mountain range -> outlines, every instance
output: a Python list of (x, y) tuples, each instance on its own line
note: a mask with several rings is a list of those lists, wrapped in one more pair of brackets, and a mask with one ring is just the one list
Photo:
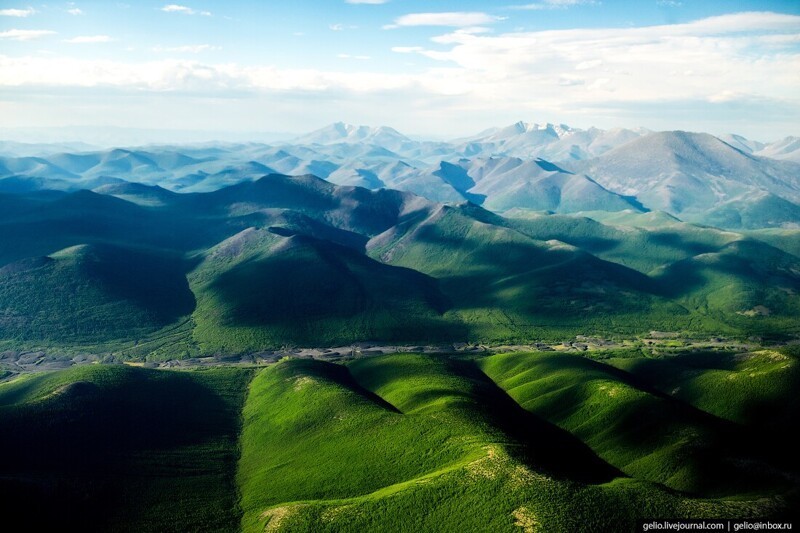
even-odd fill
[(65, 145), (32, 146), (5, 142), (0, 153), (11, 154), (0, 157), (0, 192), (16, 193), (43, 190), (75, 191), (128, 182), (155, 185), (178, 192), (208, 192), (273, 173), (288, 175), (311, 174), (339, 185), (353, 185), (373, 189), (387, 188), (408, 191), (437, 202), (471, 202), (498, 213), (513, 209), (562, 213), (633, 210), (638, 212), (663, 211), (684, 220), (729, 229), (790, 228), (800, 225), (800, 142), (791, 137), (768, 145), (732, 134), (717, 138), (707, 134), (680, 132), (652, 132), (642, 129), (582, 130), (563, 125), (519, 123), (486, 131), (474, 136), (443, 142), (413, 140), (391, 128), (359, 126), (337, 123), (287, 142), (268, 145), (257, 143), (210, 143), (179, 146), (159, 145), (138, 148), (86, 151), (64, 151)]
[[(240, 353), (291, 345), (329, 345), (368, 340), (399, 342), (498, 342), (561, 338), (578, 334), (637, 334), (653, 330), (685, 331), (692, 334), (789, 335), (796, 333), (800, 302), (800, 262), (796, 246), (797, 230), (738, 233), (691, 225), (660, 212), (617, 211), (618, 220), (602, 223), (582, 216), (536, 213), (521, 208), (503, 217), (470, 202), (442, 204), (402, 191), (336, 185), (316, 177), (272, 174), (207, 193), (182, 193), (139, 183), (108, 183), (95, 189), (72, 192), (46, 190), (0, 194), (0, 333), (8, 346), (94, 346), (94, 350), (156, 355), (168, 345), (171, 353)], [(564, 185), (592, 190), (601, 186), (588, 181)], [(572, 174), (542, 169), (555, 179), (569, 179)]]

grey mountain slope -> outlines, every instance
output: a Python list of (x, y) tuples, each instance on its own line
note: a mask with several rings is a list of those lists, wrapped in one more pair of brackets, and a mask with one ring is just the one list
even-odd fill
[(587, 176), (568, 172), (548, 161), (504, 157), (460, 160), (456, 163), (441, 162), (437, 166), (422, 170), (416, 170), (410, 167), (394, 168), (394, 172), (380, 175), (381, 183), (388, 187), (411, 192), (440, 202), (456, 202), (466, 200), (496, 211), (518, 208), (559, 212), (598, 210), (617, 211), (627, 209), (640, 210), (637, 203), (607, 190)]
[[(684, 132), (660, 132), (637, 139), (592, 160), (573, 163), (570, 168), (587, 174), (608, 189), (620, 194), (634, 196), (648, 208), (662, 210), (679, 217), (702, 222), (704, 213), (732, 201), (748, 202), (747, 197), (758, 199), (769, 193), (792, 203), (800, 202), (800, 165), (791, 162), (779, 161), (750, 155), (710, 135)], [(776, 221), (775, 224), (791, 223), (791, 220)]]
[(755, 153), (756, 155), (800, 163), (800, 137), (794, 137), (790, 136), (776, 142), (765, 145)]

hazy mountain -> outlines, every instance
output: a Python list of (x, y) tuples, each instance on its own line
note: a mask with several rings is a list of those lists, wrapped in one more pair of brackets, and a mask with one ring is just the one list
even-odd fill
[[(707, 210), (720, 208), (729, 202), (737, 202), (739, 206), (762, 201), (765, 192), (794, 204), (800, 203), (800, 165), (786, 161), (778, 161), (748, 154), (710, 135), (684, 132), (662, 132), (652, 134), (633, 141), (594, 159), (573, 164), (572, 170), (583, 172), (611, 191), (634, 197), (647, 208), (662, 210), (688, 220), (704, 222)], [(789, 211), (786, 217), (774, 212), (771, 217), (754, 217), (768, 219), (771, 226), (792, 225), (798, 222)]]
[(757, 152), (763, 149), (767, 145), (761, 142), (750, 140), (740, 135), (734, 134), (727, 134), (717, 137), (721, 140), (735, 148), (749, 154)]
[(596, 156), (646, 134), (647, 130), (614, 129), (605, 131), (595, 128), (586, 130), (574, 129), (564, 124), (556, 125), (548, 123), (543, 125), (521, 121), (507, 127), (485, 131), (475, 136), (454, 141), (455, 151), (467, 157), (482, 157), (500, 155), (527, 158), (540, 158), (553, 161), (580, 160)]
[(81, 142), (36, 143), (9, 141), (0, 141), (0, 157), (20, 157), (43, 156), (57, 153), (70, 152), (85, 152), (99, 150), (97, 146)]
[(292, 144), (319, 144), (323, 145), (338, 144), (363, 144), (380, 146), (389, 150), (396, 150), (416, 143), (392, 128), (384, 126), (375, 127), (365, 126), (357, 126), (340, 122), (335, 123), (292, 140)]
[(466, 200), (496, 211), (503, 211), (513, 208), (523, 208), (542, 211), (571, 212), (589, 210), (603, 210), (614, 211), (639, 208), (637, 203), (607, 190), (586, 176), (572, 173), (544, 160), (527, 160), (509, 157), (462, 159), (455, 163), (442, 162), (431, 168), (419, 170), (408, 167), (392, 168), (394, 172), (380, 174), (381, 186), (405, 190), (439, 201), (449, 202)]
[(790, 136), (782, 140), (772, 143), (767, 144), (754, 153), (759, 156), (770, 157), (776, 159), (786, 160), (800, 163), (800, 138)]
[(409, 191), (434, 201), (457, 203), (466, 200), (496, 211), (519, 209), (565, 213), (583, 211), (661, 210), (687, 220), (733, 228), (790, 227), (799, 223), (795, 215), (800, 197), (796, 138), (767, 145), (733, 134), (719, 137), (681, 132), (650, 133), (643, 129), (582, 130), (565, 125), (518, 123), (447, 143), (415, 141), (388, 127), (370, 127), (336, 123), (284, 144), (272, 146), (260, 143), (205, 143), (190, 145), (153, 145), (145, 147), (85, 152), (57, 152), (40, 156), (0, 157), (0, 192), (20, 193), (41, 190), (76, 191), (131, 181), (181, 192), (209, 192), (278, 172), (285, 175), (315, 175), (336, 184)]

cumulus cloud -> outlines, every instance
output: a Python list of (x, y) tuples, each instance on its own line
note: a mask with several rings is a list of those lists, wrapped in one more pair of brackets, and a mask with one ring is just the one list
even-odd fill
[(106, 35), (95, 35), (93, 36), (78, 36), (68, 39), (67, 39), (62, 42), (73, 44), (88, 44), (107, 43), (113, 40), (110, 36)]
[(220, 50), (221, 47), (208, 44), (199, 44), (197, 45), (186, 45), (170, 47), (157, 46), (152, 48), (152, 51), (159, 53), (199, 53), (207, 51), (213, 51)]
[[(45, 88), (55, 93), (59, 87), (109, 87), (140, 92), (238, 93), (285, 96), (315, 95), (321, 102), (333, 95), (345, 102), (350, 94), (354, 103), (368, 96), (384, 105), (389, 101), (446, 102), (456, 119), (468, 111), (470, 116), (546, 112), (551, 116), (595, 115), (598, 109), (614, 110), (615, 116), (632, 109), (666, 109), (670, 102), (700, 102), (713, 106), (775, 102), (791, 109), (800, 109), (800, 51), (798, 47), (800, 16), (771, 13), (744, 13), (708, 18), (682, 24), (632, 28), (578, 29), (496, 34), (471, 32), (456, 28), (433, 39), (436, 46), (405, 45), (390, 48), (394, 53), (417, 54), (430, 58), (433, 66), (411, 72), (387, 72), (364, 60), (357, 72), (344, 68), (312, 69), (238, 65), (173, 59), (147, 62), (104, 61), (51, 56), (0, 57), (0, 87)], [(345, 53), (342, 59), (360, 59)], [(436, 117), (445, 117), (443, 107)]]
[(421, 52), (425, 50), (423, 47), (417, 46), (396, 46), (391, 48), (391, 51), (397, 53), (408, 53)]
[(0, 39), (4, 39), (20, 41), (26, 41), (40, 38), (49, 35), (57, 33), (50, 30), (28, 30), (12, 29), (6, 31), (0, 32)]
[(332, 31), (340, 31), (356, 29), (359, 27), (355, 25), (347, 25), (340, 23), (336, 23), (334, 24), (330, 24), (328, 28)]
[(395, 19), (394, 23), (383, 27), (386, 29), (392, 29), (400, 27), (417, 26), (432, 26), (463, 27), (478, 26), (493, 23), (504, 19), (501, 17), (494, 16), (483, 12), (439, 12), (435, 13), (415, 13), (404, 15)]
[(74, 16), (82, 15), (83, 13), (83, 11), (79, 8), (69, 8), (71, 9), (67, 9), (67, 13)]
[(354, 55), (342, 53), (341, 54), (337, 54), (337, 57), (341, 59), (345, 59), (366, 60), (370, 60), (372, 56), (362, 55)]
[(22, 9), (14, 8), (0, 9), (0, 16), (4, 16), (22, 18), (30, 16), (36, 13), (34, 9), (30, 7)]
[(187, 6), (174, 4), (168, 4), (160, 8), (161, 11), (171, 13), (177, 13), (189, 15), (194, 15), (211, 16), (211, 13), (208, 11), (198, 11), (191, 8)]
[(602, 4), (599, 0), (542, 0), (541, 2), (519, 5), (510, 6), (510, 9), (525, 10), (541, 10), (566, 9), (574, 6), (587, 5), (594, 6)]

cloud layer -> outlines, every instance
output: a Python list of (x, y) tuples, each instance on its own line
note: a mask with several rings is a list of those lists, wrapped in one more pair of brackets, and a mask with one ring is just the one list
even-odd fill
[[(291, 99), (305, 99), (304, 110), (310, 115), (336, 101), (338, 105), (373, 103), (376, 114), (396, 112), (397, 116), (424, 120), (435, 106), (436, 118), (457, 121), (464, 116), (539, 116), (553, 117), (640, 114), (652, 117), (657, 109), (714, 115), (714, 109), (765, 109), (778, 116), (785, 109), (800, 115), (800, 16), (763, 12), (740, 13), (707, 18), (688, 23), (645, 27), (494, 33), (475, 25), (497, 23), (498, 17), (482, 12), (414, 13), (395, 19), (395, 27), (442, 26), (441, 33), (430, 41), (398, 43), (390, 52), (404, 55), (402, 61), (416, 57), (421, 64), (406, 71), (381, 68), (378, 51), (331, 54), (350, 61), (333, 62), (326, 68), (284, 68), (266, 64), (217, 63), (175, 58), (146, 61), (103, 60), (52, 55), (0, 56), (0, 91), (16, 88), (53, 94), (74, 89), (109, 89), (128, 93), (252, 99), (281, 103)], [(0, 40), (30, 40), (55, 33), (47, 30), (10, 30), (0, 33)], [(220, 49), (210, 44), (150, 48), (157, 53), (197, 53)], [(106, 43), (110, 38), (100, 35), (71, 38), (68, 43)], [(576, 0), (552, 0), (544, 3), (560, 6), (583, 4)], [(170, 4), (161, 9), (183, 14), (188, 7)]]

